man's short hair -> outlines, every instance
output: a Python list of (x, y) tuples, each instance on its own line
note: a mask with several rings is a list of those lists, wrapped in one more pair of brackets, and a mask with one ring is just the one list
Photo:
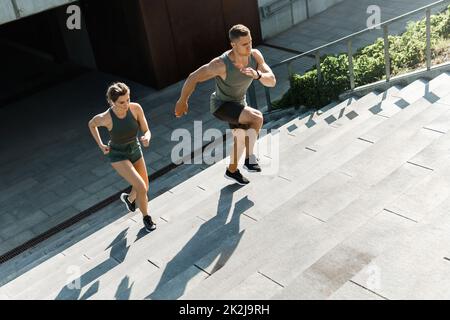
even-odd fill
[(241, 24), (237, 24), (239, 25), (234, 25), (229, 31), (229, 38), (231, 42), (235, 42), (234, 41), (239, 39), (240, 37), (247, 36), (250, 34), (250, 29), (245, 26)]

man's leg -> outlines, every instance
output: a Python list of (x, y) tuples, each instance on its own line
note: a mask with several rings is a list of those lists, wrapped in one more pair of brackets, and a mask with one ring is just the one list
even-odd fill
[(247, 185), (250, 181), (243, 176), (237, 168), (239, 163), (239, 159), (241, 158), (244, 151), (245, 145), (245, 130), (240, 128), (235, 128), (237, 129), (233, 129), (233, 138), (234, 140), (233, 145), (233, 149), (230, 156), (231, 162), (225, 173), (225, 178), (232, 180), (237, 183), (241, 185)]
[(232, 130), (234, 142), (233, 145), (233, 150), (230, 157), (231, 161), (228, 170), (233, 173), (237, 170), (238, 164), (241, 157), (243, 153), (245, 145), (245, 130), (241, 129), (234, 129)]
[(263, 116), (260, 111), (250, 107), (245, 107), (242, 111), (239, 117), (239, 123), (245, 124), (249, 125), (249, 129), (247, 130), (245, 142), (246, 148), (246, 158), (249, 158), (249, 156), (254, 154), (254, 147), (258, 136), (263, 124)]

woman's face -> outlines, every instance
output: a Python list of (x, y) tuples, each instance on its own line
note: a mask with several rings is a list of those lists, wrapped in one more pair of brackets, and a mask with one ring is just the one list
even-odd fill
[(115, 107), (120, 110), (123, 111), (127, 111), (129, 107), (130, 99), (130, 93), (127, 93), (127, 94), (120, 96), (114, 103)]

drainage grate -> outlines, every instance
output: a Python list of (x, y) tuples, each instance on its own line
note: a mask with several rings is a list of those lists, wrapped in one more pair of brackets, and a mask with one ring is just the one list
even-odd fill
[[(104, 200), (85, 210), (73, 217), (63, 222), (30, 240), (0, 256), (0, 265), (24, 252), (29, 249), (48, 239), (59, 232), (64, 230), (104, 208), (114, 202), (117, 201), (121, 193), (126, 192), (130, 192), (131, 187), (129, 187), (121, 191), (120, 191)], [(149, 180), (154, 180), (169, 172), (182, 164), (176, 164), (172, 163), (157, 171), (149, 176)], [(216, 143), (221, 140), (217, 139), (202, 146), (202, 154), (204, 149), (212, 143)], [(191, 161), (194, 157), (194, 153), (197, 151), (192, 151), (190, 155)], [(226, 139), (226, 134), (223, 134), (222, 141)]]

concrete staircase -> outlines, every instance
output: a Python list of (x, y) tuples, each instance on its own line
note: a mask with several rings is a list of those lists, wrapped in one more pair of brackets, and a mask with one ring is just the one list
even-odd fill
[(159, 228), (150, 234), (144, 233), (139, 212), (125, 214), (121, 205), (117, 203), (0, 266), (0, 299), (406, 299), (450, 299), (450, 231), (450, 153), (450, 73), (443, 73), (432, 80), (420, 79), (405, 87), (393, 87), (385, 92), (372, 92), (361, 98), (351, 98), (338, 104), (334, 103), (315, 113), (290, 114), (264, 125), (268, 129), (276, 129), (261, 137), (258, 143), (261, 149), (267, 141), (280, 152), (259, 153), (263, 174), (246, 174), (252, 182), (243, 188), (222, 179), (228, 157), (213, 166), (184, 165), (183, 172), (157, 180), (152, 184), (174, 186), (150, 202), (151, 213)]

